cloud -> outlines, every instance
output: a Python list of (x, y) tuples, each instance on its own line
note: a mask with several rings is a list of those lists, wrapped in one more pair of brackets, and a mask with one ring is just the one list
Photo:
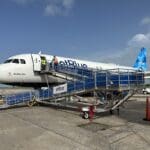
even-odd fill
[(74, 0), (63, 0), (62, 3), (64, 7), (68, 9), (72, 8), (73, 4), (74, 4)]
[(62, 10), (59, 6), (50, 4), (51, 5), (47, 5), (45, 9), (45, 14), (48, 15), (54, 16), (57, 15), (61, 15), (62, 11)]
[(131, 40), (128, 41), (128, 46), (133, 47), (150, 47), (150, 33), (143, 34), (139, 33), (141, 34), (137, 34), (132, 37)]
[[(135, 62), (137, 56), (141, 48), (144, 47), (147, 49), (147, 60), (148, 70), (150, 70), (150, 52), (150, 30), (148, 27), (148, 31), (145, 33), (138, 33), (132, 36), (127, 42), (126, 46), (123, 49), (122, 47), (122, 51), (118, 50), (114, 50), (118, 53), (114, 54), (110, 54), (109, 56), (101, 57), (101, 59), (100, 61), (111, 63), (113, 62), (114, 63), (127, 66), (132, 66)], [(150, 22), (150, 17), (145, 17), (140, 21), (140, 25), (147, 25), (149, 28)], [(100, 58), (100, 55), (99, 56)]]
[(122, 51), (116, 52), (116, 54), (101, 58), (102, 61), (105, 62), (109, 63), (113, 63), (126, 66), (133, 66), (133, 65), (135, 62), (137, 55), (139, 52), (139, 48), (128, 48), (130, 47), (122, 49)]
[(49, 2), (45, 8), (45, 14), (48, 15), (54, 16), (57, 15), (68, 15), (68, 14), (70, 10), (73, 6), (74, 2), (74, 0), (49, 0)]
[(18, 4), (22, 4), (22, 5), (30, 3), (32, 3), (36, 0), (11, 0), (14, 2)]
[(147, 48), (147, 51), (148, 71), (150, 68), (150, 60), (148, 58), (150, 58), (150, 32), (148, 32), (144, 34), (142, 33), (136, 34), (132, 37), (131, 38), (127, 43), (126, 48), (123, 48), (122, 51), (117, 50), (119, 51), (116, 54), (107, 56), (108, 57), (104, 57), (102, 58), (101, 56), (101, 61), (109, 63), (113, 62), (114, 63), (127, 66), (132, 66), (135, 62), (137, 56), (141, 48), (143, 47)]
[(48, 16), (54, 16), (58, 15), (62, 16), (60, 15), (64, 16), (68, 15), (74, 4), (74, 1), (76, 0), (10, 0), (18, 4), (27, 5), (27, 4), (30, 5), (34, 5), (35, 3), (39, 3), (43, 5), (44, 6), (44, 10), (43, 10), (45, 15)]
[[(133, 36), (127, 43), (127, 46), (132, 47), (145, 47), (150, 48), (150, 30), (149, 27), (147, 33), (138, 33)], [(148, 28), (150, 24), (150, 16), (147, 16), (143, 18), (140, 22), (141, 25), (147, 25)]]
[[(149, 60), (150, 56), (150, 32), (148, 32), (144, 34), (142, 33), (141, 33), (134, 35), (128, 42), (128, 46), (127, 44), (128, 48), (127, 46), (128, 51), (126, 51), (126, 55), (122, 56), (124, 55), (121, 56), (123, 60), (123, 57), (128, 60), (127, 63), (129, 60), (130, 64), (132, 59), (133, 61), (132, 57), (133, 58), (139, 53), (139, 49), (142, 47), (145, 47), (147, 50), (147, 60), (148, 70), (150, 70), (150, 58)], [(148, 21), (147, 19), (147, 23), (148, 25)]]
[(141, 20), (140, 24), (142, 25), (146, 25), (150, 24), (150, 17), (145, 17)]

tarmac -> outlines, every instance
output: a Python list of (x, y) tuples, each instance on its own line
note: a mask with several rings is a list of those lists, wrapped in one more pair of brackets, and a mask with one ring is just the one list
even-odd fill
[(146, 96), (140, 96), (136, 95), (138, 96), (133, 97), (120, 108), (120, 112), (119, 116), (116, 111), (112, 116), (108, 113), (99, 114), (91, 121), (82, 119), (79, 112), (70, 110), (55, 108), (48, 106), (20, 107), (0, 111), (0, 150), (150, 150), (150, 122), (142, 119), (145, 118), (145, 106)]

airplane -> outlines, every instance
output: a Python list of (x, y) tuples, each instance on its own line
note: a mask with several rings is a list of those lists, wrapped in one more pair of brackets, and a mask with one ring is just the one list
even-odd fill
[[(43, 58), (45, 60), (47, 64), (51, 64), (52, 61), (54, 56), (50, 55), (47, 55), (39, 53), (40, 54), (22, 54), (13, 56), (8, 58), (4, 63), (0, 64), (0, 83), (2, 84), (13, 85), (26, 86), (39, 87), (44, 86), (48, 84), (53, 84), (64, 83), (65, 81), (64, 79), (54, 76), (51, 74), (44, 76), (46, 75), (41, 73), (42, 69), (42, 62)], [(56, 56), (58, 60), (58, 65), (63, 66), (71, 67), (74, 68), (93, 69), (101, 70), (114, 69), (123, 69), (132, 70), (136, 71), (137, 70), (145, 71), (147, 69), (146, 56), (146, 48), (141, 48), (140, 52), (135, 63), (133, 67), (122, 66), (115, 64), (104, 63), (88, 61), (75, 59), (62, 57)]]

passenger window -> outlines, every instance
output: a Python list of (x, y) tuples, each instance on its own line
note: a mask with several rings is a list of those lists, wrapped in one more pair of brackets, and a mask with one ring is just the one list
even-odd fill
[(19, 60), (18, 59), (14, 59), (12, 62), (12, 63), (16, 63), (19, 64)]
[(24, 59), (20, 59), (21, 64), (26, 64), (25, 60)]

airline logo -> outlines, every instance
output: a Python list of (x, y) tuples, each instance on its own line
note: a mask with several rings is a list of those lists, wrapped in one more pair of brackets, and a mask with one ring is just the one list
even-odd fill
[(76, 68), (74, 67), (87, 68), (89, 67), (85, 64), (79, 63), (75, 61), (71, 60), (63, 60), (65, 61), (61, 61), (60, 60), (59, 65), (65, 66), (72, 67)]

